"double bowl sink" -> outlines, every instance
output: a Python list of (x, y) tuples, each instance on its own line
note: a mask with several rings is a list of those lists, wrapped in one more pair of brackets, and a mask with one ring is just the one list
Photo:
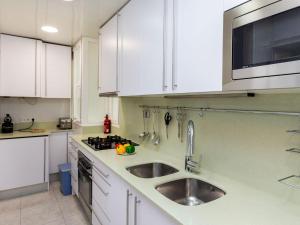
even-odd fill
[[(182, 205), (190, 206), (194, 206), (210, 202), (215, 200), (225, 195), (225, 192), (219, 188), (218, 188), (213, 185), (198, 179), (192, 178), (184, 178), (164, 183), (159, 185), (155, 187), (156, 190), (169, 199)], [(165, 176), (173, 174), (178, 172), (178, 170), (170, 166), (163, 163), (148, 163), (134, 166), (126, 168), (130, 173), (138, 177), (143, 178), (152, 178)]]

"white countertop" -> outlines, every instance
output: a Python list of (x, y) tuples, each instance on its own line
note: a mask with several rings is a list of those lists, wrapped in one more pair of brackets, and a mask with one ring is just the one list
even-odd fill
[(71, 128), (70, 130), (51, 129), (44, 129), (44, 131), (43, 132), (39, 132), (23, 131), (15, 131), (12, 133), (0, 133), (0, 140), (2, 139), (6, 139), (23, 138), (34, 137), (47, 136), (53, 133), (66, 132), (72, 132)]
[[(219, 175), (202, 170), (198, 175), (187, 173), (184, 169), (184, 159), (178, 159), (153, 150), (142, 147), (137, 147), (137, 154), (130, 156), (117, 156), (114, 150), (102, 151), (96, 152), (80, 141), (89, 135), (77, 135), (72, 138), (96, 158), (107, 166), (129, 184), (180, 223), (186, 225), (296, 225), (300, 224), (300, 205), (293, 203), (287, 199), (291, 196), (274, 196), (264, 192), (248, 187), (243, 184)], [(211, 202), (197, 206), (184, 206), (171, 201), (155, 190), (155, 186), (166, 182), (187, 177), (194, 177), (212, 184), (222, 189), (226, 192), (225, 196)], [(148, 179), (139, 178), (129, 173), (125, 168), (129, 166), (141, 164), (150, 162), (163, 162), (176, 168), (180, 171), (174, 174), (158, 178)]]

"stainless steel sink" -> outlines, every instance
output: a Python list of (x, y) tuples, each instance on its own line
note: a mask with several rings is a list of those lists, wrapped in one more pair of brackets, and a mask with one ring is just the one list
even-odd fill
[(164, 176), (172, 174), (178, 172), (178, 170), (172, 167), (162, 163), (150, 163), (146, 164), (143, 164), (130, 167), (126, 168), (130, 173), (138, 177), (145, 178), (151, 178)]
[(157, 186), (156, 190), (171, 200), (183, 205), (192, 206), (203, 204), (217, 199), (225, 195), (224, 191), (210, 184), (200, 180), (192, 178), (185, 178), (183, 179), (177, 180), (162, 184)]

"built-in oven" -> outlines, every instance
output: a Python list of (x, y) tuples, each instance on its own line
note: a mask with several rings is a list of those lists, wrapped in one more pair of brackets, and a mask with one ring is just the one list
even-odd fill
[(78, 190), (79, 198), (80, 202), (90, 221), (91, 221), (92, 217), (92, 167), (92, 163), (83, 153), (79, 151), (78, 154)]
[(224, 50), (223, 81), (225, 90), (248, 90), (259, 89), (282, 88), (295, 88), (300, 87), (300, 0), (252, 0), (224, 13)]

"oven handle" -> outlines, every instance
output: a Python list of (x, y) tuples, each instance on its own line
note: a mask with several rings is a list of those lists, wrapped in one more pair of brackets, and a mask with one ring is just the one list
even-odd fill
[(78, 164), (82, 167), (83, 167), (84, 171), (85, 170), (90, 176), (91, 174), (87, 168), (78, 160)]

